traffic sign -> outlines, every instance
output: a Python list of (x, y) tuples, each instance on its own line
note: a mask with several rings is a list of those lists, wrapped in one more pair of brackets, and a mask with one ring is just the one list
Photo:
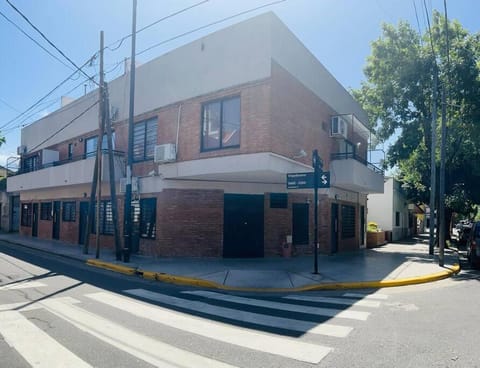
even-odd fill
[(304, 173), (288, 173), (287, 176), (287, 189), (310, 189), (314, 187), (314, 173), (312, 172), (308, 172)]
[[(314, 172), (307, 172), (305, 173), (287, 173), (287, 189), (314, 189)], [(318, 183), (318, 188), (330, 188), (330, 172), (319, 172)]]

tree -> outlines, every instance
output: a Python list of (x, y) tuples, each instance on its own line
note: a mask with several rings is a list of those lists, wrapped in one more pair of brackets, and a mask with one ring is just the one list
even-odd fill
[[(447, 99), (446, 184), (446, 215), (451, 216), (452, 211), (470, 213), (473, 203), (480, 203), (480, 110), (480, 34), (470, 34), (456, 21), (448, 22), (448, 50), (444, 16), (434, 11), (431, 31), (421, 35), (405, 22), (401, 22), (396, 26), (384, 23), (381, 37), (372, 43), (372, 51), (364, 71), (366, 78), (360, 89), (352, 92), (369, 114), (373, 130), (381, 141), (396, 138), (387, 153), (387, 164), (391, 167), (397, 167), (397, 175), (410, 198), (418, 203), (428, 203), (430, 195), (431, 110), (432, 102), (432, 75), (438, 69), (437, 107), (441, 107), (441, 88), (445, 88)], [(440, 148), (437, 144), (436, 159), (438, 168), (440, 161)], [(440, 115), (437, 124), (437, 136), (440, 137)]]

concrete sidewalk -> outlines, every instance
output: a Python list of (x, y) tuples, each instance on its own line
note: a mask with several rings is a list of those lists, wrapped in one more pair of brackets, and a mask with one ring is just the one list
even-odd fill
[(438, 266), (438, 255), (428, 255), (428, 243), (421, 237), (400, 243), (390, 243), (378, 248), (361, 250), (353, 252), (336, 254), (331, 256), (318, 255), (318, 274), (313, 274), (313, 256), (306, 256), (287, 258), (273, 257), (254, 259), (180, 258), (155, 258), (138, 255), (132, 255), (129, 263), (117, 262), (112, 250), (102, 250), (99, 259), (95, 259), (94, 246), (90, 246), (90, 254), (83, 254), (82, 246), (68, 244), (56, 241), (21, 236), (17, 234), (2, 233), (0, 240), (21, 246), (32, 248), (86, 262), (91, 265), (127, 274), (136, 275), (149, 279), (185, 285), (207, 287), (226, 290), (249, 291), (296, 291), (359, 288), (376, 288), (414, 284), (434, 281), (451, 276), (459, 271), (458, 253), (451, 250), (445, 250), (445, 267)]

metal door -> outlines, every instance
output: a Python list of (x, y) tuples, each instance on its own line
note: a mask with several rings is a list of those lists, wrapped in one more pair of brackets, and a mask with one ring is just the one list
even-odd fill
[(38, 213), (39, 207), (38, 203), (34, 203), (33, 205), (32, 218), (32, 237), (37, 237), (38, 235)]
[(331, 253), (336, 253), (338, 250), (338, 241), (339, 215), (338, 211), (339, 207), (337, 203), (332, 203), (331, 208)]
[(79, 227), (79, 239), (78, 243), (83, 245), (85, 244), (86, 236), (87, 222), (89, 206), (89, 202), (87, 201), (83, 201), (81, 203), (80, 201), (80, 206)]
[(264, 257), (264, 195), (225, 194), (224, 199), (224, 234), (223, 257)]
[(293, 245), (305, 245), (309, 244), (309, 203), (292, 203), (292, 241)]
[(55, 239), (59, 239), (60, 237), (60, 214), (61, 202), (59, 201), (54, 201), (53, 204), (52, 234), (52, 238)]

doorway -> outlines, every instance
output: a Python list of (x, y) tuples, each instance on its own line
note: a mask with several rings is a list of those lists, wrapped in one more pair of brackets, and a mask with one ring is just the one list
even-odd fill
[(331, 253), (337, 253), (338, 251), (338, 240), (339, 218), (339, 205), (336, 203), (332, 203), (331, 206)]
[(309, 203), (292, 203), (292, 241), (293, 245), (309, 245)]
[(32, 237), (37, 237), (38, 235), (38, 213), (39, 207), (38, 203), (34, 203), (33, 205), (32, 218)]
[(60, 237), (60, 216), (61, 202), (59, 201), (54, 201), (53, 204), (53, 211), (52, 232), (52, 238), (58, 240)]
[(264, 195), (229, 194), (224, 194), (224, 234), (223, 257), (230, 258), (239, 258), (264, 257)]

